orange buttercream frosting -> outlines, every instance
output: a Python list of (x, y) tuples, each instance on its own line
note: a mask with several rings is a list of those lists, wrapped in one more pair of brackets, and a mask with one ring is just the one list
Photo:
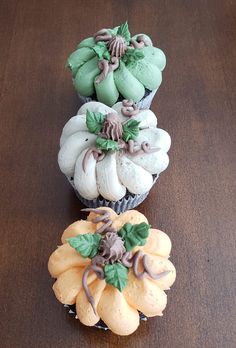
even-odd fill
[[(76, 237), (80, 235), (98, 233), (102, 228), (105, 223), (104, 221), (95, 222), (96, 218), (101, 216), (94, 211), (90, 212), (86, 220), (79, 220), (69, 226), (64, 232), (61, 239), (62, 243), (51, 255), (48, 262), (48, 269), (52, 277), (57, 279), (52, 287), (56, 297), (61, 303), (69, 305), (75, 304), (78, 319), (85, 325), (89, 326), (93, 326), (101, 319), (107, 325), (110, 330), (119, 335), (130, 335), (138, 328), (140, 320), (139, 311), (148, 317), (161, 316), (167, 304), (167, 296), (164, 290), (168, 290), (174, 282), (176, 277), (176, 273), (174, 265), (168, 260), (171, 249), (171, 242), (169, 237), (163, 232), (157, 229), (149, 228), (148, 236), (144, 245), (136, 245), (133, 249), (129, 251), (129, 258), (133, 266), (127, 267), (127, 277), (126, 284), (122, 290), (108, 283), (106, 278), (98, 277), (97, 273), (89, 270), (92, 261), (91, 258), (82, 256), (78, 251), (68, 243), (72, 237)], [(112, 230), (118, 231), (126, 224), (137, 225), (143, 223), (147, 224), (148, 222), (145, 216), (139, 212), (135, 210), (126, 211), (125, 213), (118, 215), (111, 209), (106, 207), (102, 207), (97, 210), (107, 212), (111, 222), (108, 234)], [(83, 286), (83, 277), (86, 269), (89, 269), (86, 281), (87, 286), (93, 301), (93, 307), (89, 301)], [(148, 263), (148, 268), (145, 268), (145, 262)], [(138, 278), (137, 273), (143, 275)], [(121, 264), (121, 260), (117, 261)]]

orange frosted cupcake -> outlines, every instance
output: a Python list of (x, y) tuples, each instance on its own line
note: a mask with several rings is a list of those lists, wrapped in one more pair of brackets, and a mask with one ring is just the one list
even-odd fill
[(48, 268), (52, 277), (57, 279), (53, 285), (53, 289), (56, 297), (62, 304), (75, 307), (76, 316), (84, 325), (108, 328), (118, 335), (131, 335), (137, 328), (143, 315), (147, 317), (161, 316), (167, 304), (167, 296), (164, 290), (168, 290), (175, 280), (176, 275), (175, 266), (168, 260), (171, 249), (171, 242), (168, 236), (162, 231), (151, 228), (145, 216), (136, 210), (131, 210), (119, 215), (109, 208), (102, 207), (97, 209), (88, 208), (83, 210), (89, 212), (87, 220), (79, 220), (68, 227), (64, 232), (61, 239), (62, 243), (52, 254), (49, 259)]

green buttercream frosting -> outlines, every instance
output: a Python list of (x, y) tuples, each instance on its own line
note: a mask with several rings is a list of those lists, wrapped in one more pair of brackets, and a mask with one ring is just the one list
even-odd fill
[(128, 64), (127, 68), (130, 73), (146, 88), (150, 90), (153, 90), (159, 87), (161, 83), (162, 79), (162, 75), (160, 70), (154, 65), (150, 63), (144, 57), (144, 59), (132, 62)]
[(142, 51), (144, 55), (146, 60), (150, 63), (154, 65), (159, 68), (160, 71), (163, 71), (166, 65), (166, 59), (165, 55), (161, 49), (151, 46), (147, 46), (140, 50)]
[(135, 102), (136, 102), (140, 101), (143, 97), (145, 93), (145, 89), (142, 83), (140, 83), (128, 69), (122, 61), (120, 61), (120, 64), (118, 69), (114, 71), (114, 78), (116, 86), (121, 95), (126, 99), (131, 99)]
[[(77, 50), (70, 55), (67, 61), (67, 66), (71, 71), (75, 88), (80, 95), (87, 97), (95, 95), (97, 100), (109, 106), (111, 106), (118, 101), (119, 97), (126, 99), (131, 99), (135, 102), (139, 102), (145, 95), (145, 88), (151, 91), (159, 88), (162, 81), (162, 72), (166, 64), (165, 54), (158, 48), (152, 46), (152, 40), (145, 34), (137, 34), (131, 37), (127, 22), (114, 28), (106, 29), (105, 34), (98, 34), (111, 37), (104, 41), (90, 37), (83, 40), (79, 43)], [(118, 67), (112, 68), (112, 47), (117, 47), (112, 40), (122, 40), (126, 48), (118, 58)], [(97, 66), (100, 60), (106, 60), (109, 68), (106, 72), (105, 76), (96, 80), (103, 70)], [(144, 47), (141, 40), (144, 40)]]
[(90, 38), (87, 38), (83, 40), (79, 43), (78, 48), (86, 47), (90, 47), (91, 48), (96, 45), (96, 43), (93, 37), (88, 37)]
[(78, 93), (82, 95), (83, 96), (89, 96), (93, 95), (95, 91), (94, 88), (94, 80), (96, 76), (100, 74), (100, 70), (98, 67), (98, 58), (96, 55), (95, 57), (88, 61), (80, 68), (79, 68), (74, 81), (74, 85)]
[(74, 77), (76, 76), (78, 69), (88, 61), (94, 57), (95, 57), (96, 53), (90, 48), (86, 47), (82, 47), (73, 52), (69, 57), (67, 61), (67, 68), (68, 66), (71, 70), (73, 78)]
[(94, 83), (95, 88), (98, 101), (110, 106), (114, 105), (116, 102), (119, 96), (119, 92), (115, 83), (114, 78), (114, 73), (112, 72), (110, 72), (104, 80), (99, 83)]

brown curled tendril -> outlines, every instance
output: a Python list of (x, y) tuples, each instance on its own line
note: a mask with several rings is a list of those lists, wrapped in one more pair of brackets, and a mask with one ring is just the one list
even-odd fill
[(136, 49), (140, 49), (144, 47), (144, 42), (143, 41), (139, 42), (134, 39), (130, 39), (132, 40), (130, 42), (132, 46)]
[(98, 215), (101, 215), (91, 220), (94, 223), (96, 223), (107, 220), (110, 218), (110, 214), (107, 210), (92, 208), (86, 208), (82, 209), (82, 211), (89, 212), (93, 212)]
[(141, 272), (140, 273), (138, 269), (139, 265), (139, 261), (143, 259), (142, 253), (143, 252), (139, 251), (135, 253), (133, 257), (133, 266), (132, 264), (134, 274), (138, 279), (142, 279), (143, 278), (145, 274), (145, 270)]
[(145, 142), (142, 142), (141, 146), (142, 150), (146, 153), (153, 153), (158, 151), (161, 150), (160, 148), (156, 147), (151, 147), (149, 143), (144, 141)]
[(91, 305), (93, 309), (95, 315), (97, 315), (95, 306), (95, 302), (93, 297), (91, 293), (89, 287), (88, 289), (87, 279), (89, 274), (92, 269), (91, 265), (89, 265), (85, 270), (82, 277), (82, 285), (86, 296), (88, 301)]
[(116, 232), (114, 228), (111, 227), (112, 223), (112, 220), (108, 220), (108, 221), (103, 224), (105, 225), (102, 225), (98, 230), (97, 228), (96, 233), (101, 234), (103, 234), (109, 232)]
[(95, 306), (95, 302), (93, 297), (88, 286), (87, 281), (88, 277), (90, 272), (93, 271), (100, 280), (104, 279), (104, 272), (103, 267), (105, 263), (104, 262), (104, 258), (99, 255), (96, 255), (92, 260), (91, 265), (88, 266), (85, 270), (82, 277), (82, 285), (86, 296), (93, 309), (95, 315), (97, 315), (97, 312)]
[(143, 265), (146, 272), (149, 276), (150, 277), (153, 279), (157, 280), (170, 273), (170, 271), (164, 271), (160, 273), (155, 274), (151, 269), (148, 263), (149, 263), (149, 259), (147, 255), (144, 255), (143, 258)]
[(91, 154), (93, 154), (94, 158), (97, 162), (101, 161), (105, 156), (105, 154), (101, 151), (103, 150), (98, 149), (94, 146), (91, 146), (86, 152), (83, 159), (82, 164), (83, 171), (86, 172), (87, 164), (88, 164), (88, 160)]
[(103, 59), (98, 62), (98, 66), (101, 71), (101, 73), (96, 77), (95, 82), (97, 84), (98, 84), (104, 80), (110, 72), (116, 70), (119, 66), (119, 59), (116, 57), (111, 57), (111, 62), (107, 61), (109, 60)]
[(86, 209), (82, 209), (82, 211), (90, 212), (94, 212), (96, 214), (101, 215), (91, 220), (91, 221), (96, 224), (99, 222), (103, 222), (104, 224), (98, 229), (97, 229), (95, 233), (103, 234), (109, 232), (116, 232), (116, 230), (115, 229), (111, 227), (112, 223), (112, 221), (110, 218), (110, 214), (108, 211), (99, 209), (89, 208), (84, 208)]
[(151, 40), (147, 37), (146, 37), (143, 35), (138, 35), (137, 38), (137, 42), (143, 42), (145, 46), (152, 46), (152, 44)]
[(116, 70), (119, 66), (119, 59), (116, 57), (112, 57), (109, 66), (110, 71), (112, 71)]
[(126, 100), (126, 99), (122, 101), (123, 108), (122, 106), (121, 111), (124, 116), (130, 117), (135, 115), (139, 113), (139, 111), (140, 111), (138, 107), (133, 101), (134, 100)]
[(101, 41), (103, 41), (108, 42), (112, 37), (112, 36), (107, 29), (102, 29), (100, 30), (94, 34), (94, 38), (96, 42)]
[[(159, 273), (155, 274), (151, 269), (149, 264), (149, 260), (148, 255), (144, 254), (139, 250), (134, 255), (132, 259), (133, 264), (132, 265), (133, 271), (135, 276), (140, 280), (147, 276), (148, 276), (153, 279), (157, 280), (165, 276), (170, 273), (170, 271), (166, 271)], [(139, 271), (139, 266), (140, 260), (143, 267), (143, 271)]]
[[(132, 252), (125, 252), (121, 258), (121, 262), (125, 267), (134, 269), (132, 270), (137, 279), (142, 280), (143, 278), (148, 276), (154, 280), (158, 280), (170, 273), (170, 271), (166, 271), (159, 273), (155, 274), (150, 268), (148, 255), (144, 254), (139, 250), (132, 256)], [(91, 293), (87, 283), (87, 279), (91, 270), (96, 274), (99, 279), (104, 279), (104, 272), (103, 268), (106, 262), (106, 258), (100, 255), (97, 255), (92, 259), (91, 264), (85, 270), (83, 274), (82, 281), (83, 288), (86, 296), (93, 309), (95, 315), (97, 315), (94, 298)], [(139, 271), (139, 267), (140, 261), (144, 271)], [(120, 257), (122, 250), (119, 255), (117, 253), (116, 257)]]
[(109, 72), (109, 64), (108, 60), (104, 59), (103, 59), (98, 62), (98, 66), (101, 71), (101, 73), (96, 77), (95, 82), (96, 83), (98, 84), (105, 79)]
[(110, 215), (110, 213), (108, 211), (100, 209), (92, 208), (86, 208), (82, 209), (82, 211), (89, 212), (95, 212), (93, 213), (100, 215), (95, 218), (91, 220), (93, 221), (91, 222), (96, 223), (109, 219)]
[(131, 140), (128, 141), (128, 144), (124, 143), (126, 144), (126, 149), (129, 154), (133, 156), (141, 155), (145, 153), (152, 153), (156, 152), (160, 150), (160, 148), (156, 147), (151, 147), (149, 143), (144, 141), (144, 142), (141, 143), (141, 147), (138, 143), (131, 139)]
[(152, 46), (152, 44), (150, 40), (146, 37), (143, 35), (138, 35), (136, 39), (131, 39), (131, 46), (132, 46), (136, 49), (141, 49), (145, 46)]
[(125, 267), (131, 268), (133, 264), (132, 259), (132, 253), (130, 252), (126, 252), (123, 256), (121, 260), (121, 261)]

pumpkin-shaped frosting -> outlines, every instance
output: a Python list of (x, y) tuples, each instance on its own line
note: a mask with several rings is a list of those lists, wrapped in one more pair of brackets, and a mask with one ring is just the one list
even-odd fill
[(58, 156), (58, 161), (61, 171), (69, 178), (73, 178), (74, 185), (76, 189), (83, 198), (90, 200), (96, 199), (100, 195), (104, 198), (111, 201), (117, 201), (123, 198), (127, 192), (134, 194), (145, 194), (150, 190), (156, 177), (167, 168), (169, 161), (167, 153), (170, 147), (171, 141), (169, 134), (162, 129), (156, 128), (157, 120), (153, 112), (149, 110), (139, 110), (132, 101), (125, 100), (122, 102), (118, 102), (111, 108), (99, 102), (89, 102), (83, 105), (79, 110), (77, 115), (73, 117), (68, 121), (63, 129), (60, 141), (60, 150)]
[(146, 317), (161, 316), (167, 304), (167, 296), (164, 290), (168, 290), (175, 280), (176, 275), (175, 266), (168, 260), (171, 249), (171, 242), (169, 238), (164, 232), (150, 227), (145, 216), (134, 209), (118, 215), (111, 209), (107, 207), (102, 207), (97, 209), (83, 209), (89, 213), (87, 220), (79, 220), (68, 227), (64, 232), (61, 239), (63, 244), (56, 249), (49, 258), (48, 267), (51, 276), (56, 279), (53, 288), (56, 298), (63, 304), (76, 306), (77, 317), (84, 325), (93, 326), (101, 319), (111, 331), (119, 335), (130, 335), (138, 328), (140, 319), (139, 312), (143, 313)]
[(72, 73), (74, 85), (79, 94), (86, 97), (96, 95), (97, 100), (110, 106), (117, 102), (120, 95), (125, 99), (131, 99), (138, 103), (143, 98), (146, 92), (158, 89), (162, 81), (162, 71), (166, 64), (166, 59), (164, 53), (158, 48), (153, 47), (150, 37), (144, 34), (138, 34), (131, 37), (127, 22), (115, 28), (99, 30), (94, 36), (81, 41), (76, 50), (68, 58), (67, 65), (70, 69)]

